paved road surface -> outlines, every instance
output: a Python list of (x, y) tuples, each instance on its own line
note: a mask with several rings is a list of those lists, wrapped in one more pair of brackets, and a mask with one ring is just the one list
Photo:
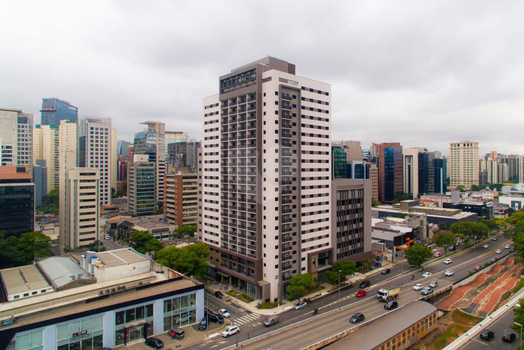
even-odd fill
[[(341, 292), (341, 301), (338, 300), (338, 292), (309, 305), (304, 309), (296, 311), (292, 310), (279, 315), (280, 324), (268, 329), (259, 324), (262, 318), (257, 319), (250, 323), (245, 323), (240, 325), (241, 332), (238, 337), (239, 342), (258, 336), (268, 334), (254, 344), (243, 347), (249, 349), (261, 349), (270, 345), (278, 349), (298, 349), (344, 330), (350, 328), (349, 317), (356, 312), (363, 312), (368, 319), (384, 313), (383, 304), (376, 300), (376, 291), (379, 287), (390, 288), (401, 286), (407, 286), (402, 291), (399, 300), (399, 304), (405, 304), (420, 297), (420, 292), (412, 291), (412, 286), (417, 283), (422, 283), (426, 285), (436, 279), (439, 283), (439, 288), (445, 287), (456, 281), (469, 275), (476, 265), (482, 265), (494, 256), (501, 257), (501, 254), (494, 254), (495, 248), (506, 245), (506, 238), (500, 237), (498, 241), (487, 241), (490, 246), (488, 249), (479, 248), (464, 253), (456, 257), (452, 257), (453, 263), (449, 265), (439, 262), (424, 269), (435, 274), (429, 278), (422, 278), (422, 272), (411, 269), (407, 266), (396, 266), (390, 275), (377, 275), (368, 279), (372, 282), (368, 296), (358, 300), (354, 295), (358, 287)], [(279, 335), (273, 337), (267, 333), (281, 327), (285, 327), (305, 319), (315, 317), (311, 315), (314, 308), (319, 308), (321, 314), (366, 299), (365, 305), (359, 304), (359, 306), (337, 312), (324, 317), (315, 316), (316, 320), (303, 327), (293, 327)], [(191, 349), (221, 349), (235, 344), (237, 340), (235, 336), (227, 339), (219, 338), (213, 338), (191, 347)], [(447, 269), (453, 269), (455, 273), (454, 277), (443, 277), (443, 271)], [(415, 280), (410, 279), (411, 274), (415, 274)], [(507, 255), (507, 250), (503, 249), (503, 253)], [(313, 328), (315, 332), (306, 332)], [(401, 275), (402, 268), (405, 274)], [(213, 297), (208, 299), (217, 299)]]
[[(489, 342), (480, 339), (480, 337), (478, 336), (466, 345), (462, 350), (478, 350), (484, 349), (489, 350), (493, 349), (500, 350), (507, 350), (518, 349), (520, 342), (520, 337), (519, 332), (515, 332), (509, 327), (513, 323), (514, 313), (512, 309), (495, 323), (487, 328), (491, 330), (495, 333), (495, 337)], [(502, 335), (505, 330), (510, 330), (517, 334), (517, 339), (512, 343), (506, 343), (501, 340)]]

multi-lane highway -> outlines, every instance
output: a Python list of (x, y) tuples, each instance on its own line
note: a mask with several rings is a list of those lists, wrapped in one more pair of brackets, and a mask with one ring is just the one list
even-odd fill
[[(506, 314), (493, 324), (486, 328), (494, 332), (494, 337), (491, 341), (487, 341), (481, 340), (479, 336), (478, 336), (461, 349), (465, 350), (477, 350), (482, 349), (509, 350), (518, 349), (520, 345), (520, 332), (516, 332), (509, 327), (513, 324), (514, 313), (511, 308)], [(517, 338), (513, 343), (509, 343), (503, 342), (501, 338), (505, 330), (508, 330), (516, 334)]]
[[(314, 302), (300, 311), (291, 310), (280, 315), (280, 324), (265, 329), (261, 324), (263, 318), (243, 312), (239, 314), (239, 319), (246, 320), (246, 316), (251, 315), (249, 321), (240, 325), (241, 332), (238, 336), (238, 342), (241, 343), (246, 340), (256, 338), (257, 340), (243, 346), (245, 348), (261, 349), (267, 346), (272, 346), (276, 349), (299, 349), (328, 337), (339, 332), (350, 328), (349, 317), (356, 312), (363, 312), (367, 320), (385, 313), (383, 306), (376, 298), (376, 289), (381, 288), (392, 288), (402, 286), (401, 294), (398, 300), (400, 305), (413, 301), (421, 297), (420, 292), (412, 290), (413, 284), (422, 283), (426, 286), (432, 281), (439, 281), (438, 289), (448, 286), (453, 282), (468, 276), (470, 272), (478, 265), (483, 265), (494, 257), (500, 258), (509, 252), (503, 248), (507, 242), (505, 238), (500, 236), (498, 241), (487, 240), (483, 243), (489, 244), (487, 250), (481, 247), (451, 256), (453, 263), (446, 266), (441, 260), (425, 268), (423, 272), (430, 272), (434, 275), (424, 279), (421, 271), (410, 269), (406, 263), (402, 266), (395, 266), (389, 275), (376, 275), (369, 278), (371, 286), (366, 297), (358, 299), (354, 295), (359, 287), (343, 291), (339, 301), (338, 292)], [(237, 340), (236, 336), (226, 339), (220, 338), (211, 338), (190, 348), (194, 349), (224, 348), (235, 344)], [(446, 277), (443, 272), (448, 269), (452, 269), (456, 273), (451, 277)], [(288, 327), (278, 334), (273, 336), (271, 332), (284, 327)], [(320, 309), (319, 315), (313, 317), (312, 312), (314, 308)], [(503, 254), (496, 254), (495, 250), (501, 247)], [(308, 319), (307, 324), (301, 325), (296, 323)], [(211, 303), (217, 303), (216, 298), (210, 297)], [(412, 273), (416, 279), (411, 280)]]

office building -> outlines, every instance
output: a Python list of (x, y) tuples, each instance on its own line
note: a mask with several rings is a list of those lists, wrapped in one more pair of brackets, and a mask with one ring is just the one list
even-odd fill
[[(112, 124), (110, 118), (83, 117), (81, 121), (80, 133), (82, 131), (81, 137), (85, 137), (85, 156), (80, 156), (85, 159), (84, 167), (98, 169), (100, 172), (100, 206), (111, 204), (111, 189), (113, 181), (112, 177), (116, 175), (116, 141), (113, 134)], [(114, 188), (116, 189), (116, 183)]]
[(4, 231), (6, 236), (19, 236), (23, 233), (34, 231), (34, 215), (35, 211), (34, 194), (34, 185), (31, 180), (31, 175), (25, 167), (9, 166), (0, 166), (0, 230)]
[(450, 143), (450, 152), (449, 165), (450, 169), (449, 173), (450, 179), (450, 187), (455, 188), (458, 186), (463, 186), (469, 188), (473, 185), (479, 185), (479, 154), (478, 156), (479, 146), (478, 142), (464, 141), (456, 143)]
[(43, 98), (42, 102), (41, 117), (41, 125), (60, 125), (61, 120), (67, 120), (74, 124), (78, 123), (78, 108), (70, 104), (69, 102), (55, 98)]
[(35, 187), (35, 208), (42, 206), (42, 202), (43, 198), (47, 195), (48, 191), (47, 190), (47, 168), (45, 160), (36, 160), (36, 164), (33, 167), (33, 180)]
[(442, 157), (433, 159), (434, 174), (435, 179), (434, 184), (435, 185), (433, 191), (435, 193), (445, 194), (447, 189), (447, 183), (448, 185), (447, 178), (448, 178), (447, 173), (447, 159)]
[(369, 174), (369, 178), (371, 181), (371, 188), (372, 198), (375, 202), (379, 202), (379, 179), (378, 168), (376, 164), (370, 164)]
[(117, 173), (117, 181), (121, 182), (122, 181), (127, 181), (127, 177), (128, 163), (127, 157), (120, 156), (117, 164), (117, 168), (118, 172)]
[(0, 270), (0, 290), (6, 302), (1, 303), (0, 316), (3, 322), (0, 332), (0, 349), (39, 349), (43, 350), (86, 349), (96, 350), (134, 345), (142, 348), (146, 337), (164, 334), (169, 329), (193, 325), (204, 317), (204, 285), (152, 260), (130, 248), (125, 248), (110, 251), (54, 257), (38, 260), (32, 265)]
[(158, 122), (148, 121), (140, 124), (147, 125), (147, 130), (135, 134), (133, 149), (133, 154), (146, 155), (148, 156), (148, 161), (153, 163), (155, 168), (155, 189), (154, 200), (157, 207), (164, 201), (164, 176), (166, 172), (166, 156), (165, 151), (166, 147), (165, 142), (165, 124)]
[(165, 131), (165, 149), (166, 161), (170, 160), (169, 159), (168, 154), (169, 156), (169, 145), (175, 143), (177, 143), (190, 140), (190, 138), (187, 132), (175, 131)]
[(332, 144), (335, 147), (342, 148), (346, 154), (346, 158), (348, 162), (353, 161), (362, 161), (363, 159), (363, 150), (362, 150), (360, 141), (333, 141)]
[(435, 185), (434, 153), (430, 152), (423, 148), (408, 148), (404, 150), (404, 168), (403, 172), (404, 180), (404, 192), (413, 198), (417, 198), (421, 194), (433, 193)]
[(179, 227), (187, 225), (197, 225), (198, 193), (198, 177), (196, 173), (171, 173), (165, 175), (166, 179), (165, 178), (164, 210), (164, 218), (168, 220), (171, 223), (175, 224)]
[(295, 75), (295, 65), (272, 57), (267, 57), (236, 69), (221, 77), (219, 94), (204, 99), (204, 138), (202, 145), (201, 179), (202, 183), (198, 233), (201, 240), (209, 245), (217, 279), (252, 297), (273, 301), (283, 297), (292, 275), (311, 272), (320, 257), (332, 250), (331, 231), (331, 196), (330, 85)]
[[(100, 211), (99, 202), (99, 170), (87, 168), (72, 168), (67, 171), (64, 189), (59, 192), (65, 192), (65, 202), (61, 202), (61, 206), (60, 221), (60, 250), (64, 252), (64, 247), (74, 250), (93, 243), (99, 238), (99, 215)], [(61, 152), (61, 158), (70, 157), (71, 160), (73, 152)]]
[(0, 166), (26, 166), (30, 172), (33, 164), (33, 115), (28, 113), (23, 113), (21, 110), (0, 108)]
[(127, 157), (128, 156), (129, 148), (131, 144), (130, 142), (122, 140), (118, 140), (117, 143), (117, 151), (119, 156), (123, 156)]
[(186, 139), (186, 140), (168, 144), (168, 151), (167, 156), (169, 165), (177, 170), (182, 168), (187, 169), (186, 171), (190, 173), (196, 173), (197, 169), (197, 151), (200, 146), (200, 142), (193, 139)]
[(128, 204), (128, 212), (137, 216), (153, 215), (156, 211), (155, 191), (156, 187), (156, 163), (149, 161), (149, 155), (134, 154), (133, 161), (129, 166), (128, 180), (127, 184)]
[(376, 147), (377, 156), (378, 178), (378, 196), (380, 202), (390, 202), (394, 200), (396, 194), (403, 191), (403, 169), (402, 146), (398, 143), (385, 143), (377, 144), (373, 143), (373, 146)]
[(59, 152), (59, 129), (58, 125), (36, 125), (33, 131), (33, 157), (35, 162), (38, 160), (43, 160), (46, 162), (47, 172), (47, 192), (59, 188), (59, 162), (58, 158)]
[[(332, 233), (333, 257), (332, 261), (347, 260), (358, 261), (370, 254), (371, 250), (371, 180), (336, 179), (332, 181)], [(318, 268), (322, 267), (320, 259), (318, 262)]]
[(332, 179), (344, 178), (348, 178), (347, 172), (348, 168), (347, 155), (341, 147), (332, 146)]

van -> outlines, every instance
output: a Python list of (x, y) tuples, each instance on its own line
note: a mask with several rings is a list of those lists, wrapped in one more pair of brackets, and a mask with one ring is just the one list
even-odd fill
[(270, 316), (266, 318), (266, 319), (263, 323), (265, 327), (268, 327), (279, 323), (279, 319), (278, 316)]

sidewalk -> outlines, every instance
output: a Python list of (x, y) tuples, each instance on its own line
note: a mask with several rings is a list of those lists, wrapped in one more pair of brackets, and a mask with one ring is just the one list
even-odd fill
[[(168, 336), (166, 332), (153, 336), (158, 338), (164, 342), (166, 349), (183, 348), (188, 347), (194, 344), (202, 342), (206, 339), (206, 331), (198, 331), (192, 326), (185, 326), (181, 327), (185, 332), (185, 336), (182, 340), (178, 340), (172, 339)], [(126, 346), (122, 345), (114, 347), (114, 349), (126, 349), (137, 350), (152, 349), (144, 344), (146, 340), (142, 339), (132, 343), (131, 343)]]
[[(224, 294), (223, 301), (231, 303), (231, 305), (236, 305), (248, 311), (259, 315), (263, 315), (267, 316), (272, 315), (277, 315), (293, 308), (297, 301), (293, 301), (285, 303), (277, 307), (270, 309), (258, 309), (257, 304), (261, 303), (261, 300), (257, 300), (247, 303), (228, 295), (226, 292), (231, 289), (227, 286), (223, 286), (219, 284), (211, 284), (206, 285), (206, 289), (212, 293), (216, 291), (220, 291)], [(349, 284), (354, 284), (369, 277), (380, 273), (383, 269), (390, 268), (396, 265), (390, 263), (382, 267), (363, 274), (359, 273), (356, 273), (346, 280), (346, 285), (342, 286), (342, 290)], [(338, 287), (326, 283), (322, 285), (322, 289), (308, 295), (304, 296), (301, 300), (307, 299), (316, 300), (324, 297), (330, 294), (338, 292)], [(226, 301), (228, 297), (230, 301)]]

